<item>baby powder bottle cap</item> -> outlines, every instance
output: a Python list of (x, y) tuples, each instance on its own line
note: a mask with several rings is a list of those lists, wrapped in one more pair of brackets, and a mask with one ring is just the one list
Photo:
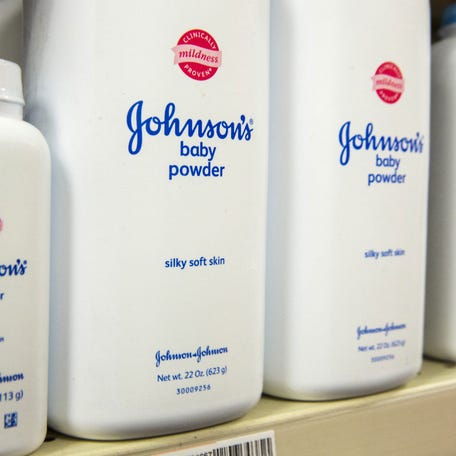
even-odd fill
[(24, 104), (21, 75), (21, 68), (15, 63), (1, 59), (0, 60), (0, 115), (7, 115), (13, 117), (18, 117), (22, 118), (22, 112)]
[(456, 3), (453, 3), (444, 9), (441, 21), (441, 27), (439, 31), (439, 36), (443, 39), (456, 34)]

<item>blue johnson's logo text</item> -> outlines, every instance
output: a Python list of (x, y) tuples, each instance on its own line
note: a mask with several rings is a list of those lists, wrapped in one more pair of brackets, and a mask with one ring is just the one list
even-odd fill
[(27, 260), (25, 260), (17, 259), (15, 263), (13, 264), (0, 264), (0, 277), (11, 276), (22, 276), (25, 274), (28, 264)]
[(374, 327), (370, 328), (366, 325), (363, 327), (357, 326), (357, 341), (363, 336), (373, 334), (383, 333), (386, 337), (391, 331), (395, 331), (402, 330), (406, 329), (406, 324), (402, 324), (386, 323), (384, 327)]
[(253, 128), (247, 119), (245, 115), (240, 115), (239, 121), (190, 119), (181, 120), (176, 114), (176, 108), (175, 104), (171, 102), (166, 105), (162, 117), (156, 116), (144, 117), (143, 112), (143, 106), (144, 102), (141, 100), (134, 103), (129, 109), (127, 114), (126, 121), (128, 128), (132, 133), (129, 141), (128, 148), (130, 155), (136, 155), (141, 152), (143, 143), (143, 136), (146, 134), (150, 136), (156, 136), (160, 134), (167, 136), (173, 135), (179, 137), (185, 135), (188, 137), (240, 140), (249, 141), (252, 136)]
[(174, 361), (188, 359), (195, 359), (199, 363), (203, 357), (220, 355), (228, 353), (228, 347), (211, 348), (208, 344), (204, 350), (200, 345), (196, 350), (192, 352), (188, 352), (172, 353), (169, 349), (162, 353), (159, 349), (155, 355), (156, 367), (159, 367), (163, 362), (168, 361)]
[[(424, 157), (424, 137), (420, 132), (416, 132), (415, 135), (407, 136), (389, 136), (374, 134), (374, 124), (370, 122), (366, 124), (364, 131), (358, 132), (353, 130), (351, 121), (347, 121), (340, 127), (338, 137), (339, 143), (342, 147), (339, 157), (339, 164), (345, 168), (350, 161), (353, 151), (361, 150), (379, 152), (374, 155), (374, 168), (370, 170), (367, 175), (367, 186), (373, 189), (380, 184), (405, 184), (408, 182), (407, 173), (407, 167), (408, 157)], [(419, 172), (424, 172), (426, 163), (423, 159)], [(416, 166), (412, 171), (416, 173)]]
[(422, 153), (424, 145), (424, 138), (418, 131), (414, 137), (380, 136), (373, 135), (374, 129), (374, 123), (367, 123), (364, 133), (352, 133), (351, 128), (351, 122), (347, 121), (341, 127), (339, 131), (339, 142), (342, 147), (339, 159), (341, 165), (346, 166), (350, 161), (352, 149), (357, 150), (363, 149), (367, 150), (371, 149), (375, 151), (401, 152)]

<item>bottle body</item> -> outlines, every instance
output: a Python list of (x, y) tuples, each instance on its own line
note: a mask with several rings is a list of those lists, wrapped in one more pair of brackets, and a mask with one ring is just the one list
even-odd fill
[(0, 349), (0, 455), (25, 455), (38, 448), (45, 438), (47, 426), (47, 383), (49, 283), (50, 175), (49, 153), (45, 140), (35, 128), (22, 121), (1, 117), (0, 122), (0, 228)]
[[(267, 133), (268, 4), (264, 1), (242, 2), (140, 1), (133, 7), (125, 2), (91, 1), (38, 1), (24, 6), (27, 31), (26, 88), (30, 104), (30, 119), (48, 135), (55, 164), (51, 311), (49, 424), (62, 432), (87, 438), (102, 439), (132, 438), (180, 431), (210, 425), (238, 417), (255, 404), (261, 395), (262, 379)], [(66, 55), (73, 56), (68, 68), (59, 67)]]
[(456, 85), (453, 80), (456, 69), (456, 35), (454, 34), (432, 46), (432, 94), (431, 113), (432, 157), (430, 170), (428, 253), (425, 338), (424, 350), (427, 355), (456, 362), (456, 341), (454, 328), (456, 324), (456, 308), (454, 304), (456, 290), (454, 286), (455, 256), (454, 240), (455, 224), (453, 215), (456, 208), (454, 181), (452, 174), (456, 166), (454, 155), (456, 148), (456, 133), (454, 129), (454, 121), (456, 117)]
[(397, 386), (417, 373), (421, 364), (424, 288), (424, 265), (428, 159), (429, 75), (429, 5), (424, 1), (385, 4), (379, 12), (371, 2), (333, 1), (323, 6), (290, 0), (272, 2), (271, 11), (271, 138), (266, 304), (265, 392), (292, 399), (321, 400), (361, 395)]

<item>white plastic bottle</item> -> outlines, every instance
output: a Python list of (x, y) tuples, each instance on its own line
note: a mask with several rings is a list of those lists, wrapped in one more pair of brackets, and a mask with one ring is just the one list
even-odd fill
[(431, 151), (429, 209), (428, 254), (426, 305), (425, 338), (424, 350), (427, 355), (456, 362), (456, 285), (454, 280), (456, 268), (456, 220), (454, 216), (456, 208), (454, 173), (456, 168), (456, 78), (456, 3), (445, 9), (439, 34), (442, 40), (433, 44), (432, 55)]
[(26, 52), (26, 93), (30, 100), (29, 118), (48, 136), (54, 161), (50, 373), (49, 425), (67, 434), (94, 439), (122, 439), (177, 432), (210, 425), (241, 416), (258, 401), (262, 390), (268, 115), (269, 3), (265, 0), (202, 0), (137, 0), (133, 3), (122, 0), (42, 0), (25, 2)]
[(17, 64), (0, 59), (0, 455), (12, 456), (29, 454), (40, 446), (46, 436), (49, 288), (50, 175), (50, 159), (48, 147), (42, 135), (32, 126), (22, 120), (23, 104), (21, 70)]
[(430, 56), (429, 4), (425, 0), (386, 1), (330, 0), (324, 2), (291, 0), (271, 0), (271, 61), (271, 138), (268, 251), (267, 259), (265, 391), (270, 394), (300, 400), (324, 400), (368, 394), (401, 385), (420, 370), (422, 354), (427, 184), (429, 152), (429, 76)]

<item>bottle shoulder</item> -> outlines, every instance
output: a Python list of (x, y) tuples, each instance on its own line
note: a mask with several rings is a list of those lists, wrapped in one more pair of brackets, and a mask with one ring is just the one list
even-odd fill
[(40, 170), (45, 170), (50, 173), (51, 161), (49, 148), (46, 140), (40, 131), (35, 127), (27, 122), (20, 120), (5, 118), (0, 118), (0, 159), (5, 164), (5, 160), (9, 163), (17, 162), (18, 160), (22, 163), (28, 162), (32, 166), (38, 166)]
[(42, 133), (35, 127), (26, 121), (8, 118), (4, 117), (0, 117), (0, 144), (16, 144), (19, 148), (21, 144), (29, 147), (35, 145), (35, 147), (48, 151), (49, 150), (47, 142)]

